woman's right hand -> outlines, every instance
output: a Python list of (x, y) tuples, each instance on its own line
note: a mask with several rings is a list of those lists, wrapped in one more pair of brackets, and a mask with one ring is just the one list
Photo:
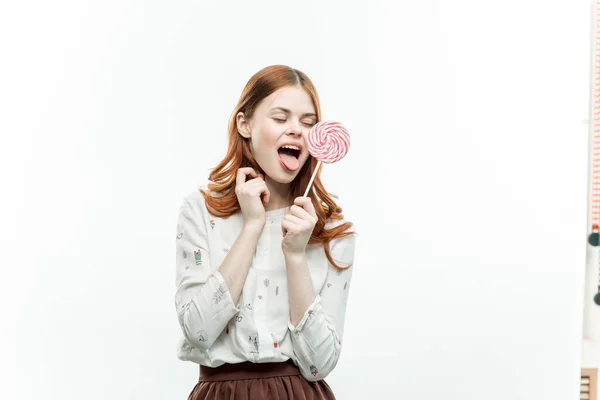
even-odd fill
[[(262, 229), (266, 222), (266, 212), (264, 207), (269, 201), (270, 197), (270, 193), (267, 187), (262, 174), (258, 174), (253, 168), (249, 167), (239, 168), (237, 172), (235, 192), (241, 209), (244, 221), (244, 226), (250, 226)], [(249, 176), (252, 179), (246, 180)]]

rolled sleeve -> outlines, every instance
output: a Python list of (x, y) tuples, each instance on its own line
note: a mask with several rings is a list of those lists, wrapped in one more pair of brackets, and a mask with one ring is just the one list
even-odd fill
[[(294, 327), (289, 319), (288, 325), (294, 350), (302, 374), (308, 381), (315, 381), (323, 379), (332, 371), (338, 362), (341, 351), (345, 316), (350, 286), (354, 265), (342, 270), (329, 265), (326, 280), (322, 289), (305, 312), (300, 322)], [(356, 234), (331, 240), (331, 255), (338, 265), (345, 266), (354, 262)]]
[(201, 193), (194, 193), (186, 197), (181, 206), (177, 221), (176, 258), (176, 282), (175, 305), (179, 323), (185, 338), (192, 345), (204, 350), (208, 349), (225, 328), (228, 321), (240, 310), (234, 303), (224, 279), (220, 272), (210, 264), (210, 259), (206, 220), (204, 212), (204, 200)]

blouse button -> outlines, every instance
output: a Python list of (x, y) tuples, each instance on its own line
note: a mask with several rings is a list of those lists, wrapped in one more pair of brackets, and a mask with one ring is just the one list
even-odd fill
[(262, 295), (259, 295), (258, 298), (261, 299), (262, 299)]

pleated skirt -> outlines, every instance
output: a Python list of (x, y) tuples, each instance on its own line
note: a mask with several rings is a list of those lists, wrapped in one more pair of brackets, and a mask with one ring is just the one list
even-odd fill
[(187, 400), (308, 400), (335, 400), (335, 396), (325, 380), (313, 381), (306, 380), (291, 359), (284, 362), (262, 363), (245, 362), (234, 364), (227, 364), (214, 368), (207, 367), (201, 365), (199, 380), (189, 395)]

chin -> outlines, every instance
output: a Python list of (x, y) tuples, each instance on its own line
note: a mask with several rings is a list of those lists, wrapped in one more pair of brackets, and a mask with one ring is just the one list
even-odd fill
[(297, 173), (293, 174), (288, 174), (284, 172), (284, 173), (275, 174), (271, 176), (270, 175), (271, 179), (279, 183), (283, 184), (287, 184), (293, 182), (297, 175)]
[(274, 181), (283, 184), (288, 184), (294, 181), (302, 169), (304, 167), (302, 163), (296, 171), (290, 171), (286, 170), (278, 163), (270, 170), (274, 173), (271, 174), (267, 173), (268, 176)]

